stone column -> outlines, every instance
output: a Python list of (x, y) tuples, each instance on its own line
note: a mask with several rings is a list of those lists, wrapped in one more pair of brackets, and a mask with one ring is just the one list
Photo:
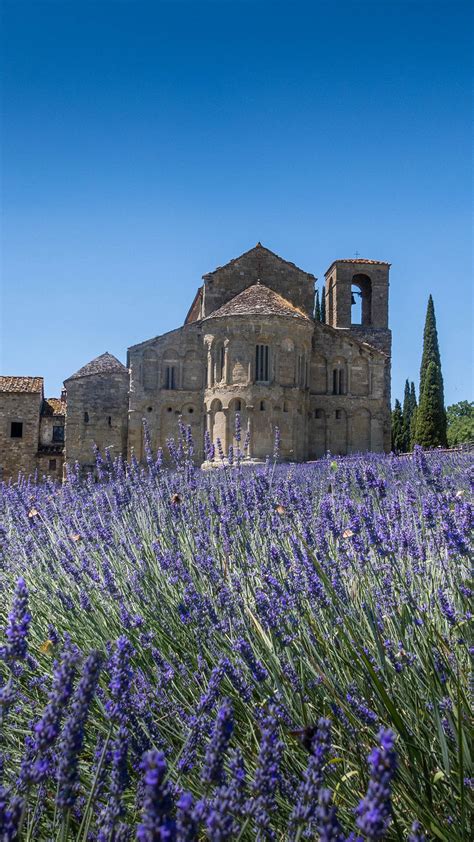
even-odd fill
[(247, 454), (250, 459), (253, 454), (253, 416), (254, 408), (251, 404), (246, 407), (247, 411), (247, 427), (249, 444)]
[(207, 387), (212, 388), (214, 384), (213, 371), (213, 363), (211, 350), (209, 348), (208, 352), (207, 363)]
[(224, 340), (224, 364), (223, 379), (225, 384), (228, 385), (230, 378), (230, 362), (229, 343), (229, 339)]

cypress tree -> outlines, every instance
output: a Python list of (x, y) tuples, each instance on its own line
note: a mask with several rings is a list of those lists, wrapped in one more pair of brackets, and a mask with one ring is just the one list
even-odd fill
[(411, 414), (410, 419), (409, 442), (409, 449), (412, 450), (415, 441), (416, 429), (416, 423), (418, 407), (414, 382), (412, 380), (410, 391), (410, 410)]
[(326, 324), (326, 314), (325, 293), (325, 286), (322, 287), (321, 299), (321, 303), (320, 307), (321, 311), (321, 321)]
[(423, 338), (423, 350), (420, 371), (420, 382), (419, 389), (420, 403), (423, 392), (425, 379), (429, 363), (433, 360), (439, 371), (439, 378), (442, 398), (444, 407), (444, 397), (443, 382), (441, 370), (441, 364), (434, 306), (433, 298), (430, 293), (427, 307)]
[(424, 378), (424, 385), (417, 413), (416, 434), (416, 442), (423, 447), (430, 448), (441, 446), (446, 446), (446, 415), (444, 405), (442, 387), (439, 369), (432, 359), (428, 364)]
[(403, 419), (403, 443), (402, 452), (408, 452), (410, 448), (410, 440), (411, 410), (411, 405), (410, 386), (408, 378), (405, 383), (403, 405), (402, 415)]
[(321, 322), (321, 311), (320, 307), (319, 290), (316, 290), (315, 309), (315, 321)]
[(399, 400), (396, 399), (394, 409), (391, 416), (392, 448), (393, 452), (403, 452), (404, 448), (404, 438), (403, 419), (402, 408)]
[[(430, 294), (428, 301), (423, 338), (423, 351), (420, 372), (419, 404), (414, 433), (414, 441), (426, 447), (447, 446), (447, 424), (444, 403), (444, 390), (435, 313), (433, 299)], [(436, 378), (436, 401), (434, 397), (434, 384), (430, 385), (431, 395), (428, 404), (424, 400), (424, 394), (428, 371), (432, 362), (434, 366)], [(436, 418), (439, 425), (436, 435), (432, 430), (428, 435), (426, 431), (427, 427), (427, 405), (431, 406), (430, 417)], [(429, 439), (431, 442), (436, 440), (436, 444), (422, 444)], [(423, 418), (421, 414), (421, 407), (424, 403)], [(439, 408), (434, 412), (434, 402)]]

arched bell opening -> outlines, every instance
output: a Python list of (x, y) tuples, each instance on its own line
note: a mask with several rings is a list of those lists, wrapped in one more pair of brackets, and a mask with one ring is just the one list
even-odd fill
[(355, 325), (370, 326), (372, 319), (372, 284), (370, 279), (367, 275), (361, 274), (357, 274), (352, 277), (351, 294), (351, 324)]

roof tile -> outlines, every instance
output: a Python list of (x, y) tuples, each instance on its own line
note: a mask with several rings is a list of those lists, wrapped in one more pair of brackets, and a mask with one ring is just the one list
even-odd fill
[(126, 372), (127, 370), (125, 366), (114, 356), (107, 352), (90, 361), (67, 379), (68, 380), (78, 379), (86, 376), (111, 373), (116, 372)]
[(15, 376), (0, 376), (0, 392), (17, 393), (42, 393), (43, 389), (43, 377)]
[(66, 402), (61, 400), (57, 398), (48, 398), (43, 401), (42, 412), (40, 413), (44, 416), (66, 416)]
[(301, 310), (273, 290), (261, 283), (257, 283), (247, 288), (215, 311), (209, 314), (204, 320), (229, 316), (274, 315), (302, 319), (309, 322), (309, 317)]

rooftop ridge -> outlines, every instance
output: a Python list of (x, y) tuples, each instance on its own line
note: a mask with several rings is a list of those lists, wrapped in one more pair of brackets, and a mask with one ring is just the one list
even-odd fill
[(300, 318), (311, 323), (310, 318), (300, 309), (262, 282), (258, 282), (248, 287), (204, 318), (203, 321), (214, 318), (229, 316), (264, 315), (278, 315), (286, 317)]
[(127, 368), (113, 355), (108, 352), (106, 352), (92, 360), (66, 379), (65, 382), (84, 377), (99, 374), (115, 372), (126, 372)]

